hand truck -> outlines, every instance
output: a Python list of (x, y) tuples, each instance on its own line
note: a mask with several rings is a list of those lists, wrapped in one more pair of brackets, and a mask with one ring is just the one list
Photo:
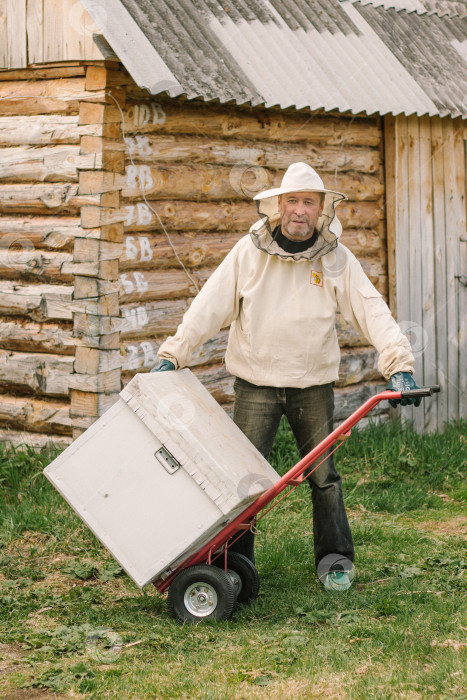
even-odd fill
[[(259, 592), (259, 575), (254, 565), (246, 556), (229, 550), (230, 545), (240, 537), (245, 531), (255, 527), (257, 521), (279, 503), (299, 485), (331, 454), (350, 436), (350, 430), (382, 400), (427, 397), (440, 391), (439, 385), (400, 392), (387, 390), (372, 396), (274, 484), (252, 503), (238, 516), (210, 540), (196, 553), (192, 554), (163, 579), (158, 579), (153, 583), (160, 594), (168, 590), (168, 602), (171, 614), (182, 622), (195, 623), (207, 619), (229, 619), (238, 604), (253, 602)], [(335, 447), (311, 471), (307, 471), (330, 447)], [(279, 500), (274, 499), (288, 488), (286, 492)]]

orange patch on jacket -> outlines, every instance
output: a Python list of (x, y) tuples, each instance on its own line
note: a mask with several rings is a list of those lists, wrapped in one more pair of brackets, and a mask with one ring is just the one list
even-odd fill
[(321, 272), (317, 272), (312, 270), (311, 273), (310, 284), (312, 284), (323, 287), (323, 273)]

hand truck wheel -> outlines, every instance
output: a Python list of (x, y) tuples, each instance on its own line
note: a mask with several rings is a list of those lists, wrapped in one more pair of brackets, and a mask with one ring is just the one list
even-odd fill
[[(232, 579), (237, 596), (237, 602), (240, 604), (249, 604), (255, 600), (259, 591), (259, 576), (256, 568), (249, 558), (240, 553), (232, 551), (228, 551), (227, 556), (227, 573)], [(212, 562), (214, 566), (224, 570), (225, 563), (224, 552)]]
[(169, 587), (168, 598), (169, 608), (173, 616), (183, 622), (194, 623), (206, 619), (225, 620), (231, 617), (236, 605), (236, 597), (233, 583), (230, 577), (222, 570), (216, 567), (205, 564), (192, 566), (182, 570), (175, 578)]

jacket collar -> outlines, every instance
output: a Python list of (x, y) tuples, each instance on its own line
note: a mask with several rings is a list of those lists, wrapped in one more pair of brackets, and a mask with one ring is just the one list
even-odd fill
[(305, 260), (310, 261), (315, 260), (327, 254), (337, 246), (338, 242), (338, 236), (330, 231), (327, 227), (318, 232), (318, 236), (314, 244), (307, 250), (297, 253), (290, 253), (281, 248), (277, 242), (273, 237), (271, 232), (279, 222), (279, 219), (270, 221), (267, 217), (256, 222), (250, 229), (249, 233), (254, 244), (258, 249), (271, 255), (275, 255), (283, 259), (295, 262), (299, 262)]

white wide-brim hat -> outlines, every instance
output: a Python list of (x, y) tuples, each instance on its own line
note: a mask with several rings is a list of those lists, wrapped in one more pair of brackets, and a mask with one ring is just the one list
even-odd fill
[(316, 171), (309, 164), (302, 162), (298, 162), (290, 165), (283, 177), (280, 187), (263, 191), (254, 196), (254, 200), (262, 200), (258, 207), (259, 214), (267, 216), (271, 221), (279, 217), (279, 196), (293, 192), (319, 192), (325, 195), (323, 214), (317, 225), (318, 231), (326, 221), (328, 228), (335, 218), (337, 223), (335, 234), (339, 235), (342, 230), (335, 214), (335, 208), (340, 201), (347, 199), (346, 194), (325, 188), (322, 180)]
[[(253, 197), (257, 202), (258, 212), (261, 218), (250, 228), (250, 234), (255, 245), (260, 249), (271, 254), (277, 254), (284, 258), (272, 236), (272, 232), (280, 220), (279, 197), (285, 194), (295, 192), (316, 192), (324, 194), (323, 211), (317, 222), (316, 227), (319, 234), (319, 240), (313, 248), (312, 257), (320, 257), (335, 248), (342, 231), (342, 226), (335, 213), (336, 206), (348, 197), (342, 193), (325, 188), (322, 180), (314, 169), (305, 162), (297, 162), (290, 165), (283, 177), (280, 187), (263, 191)], [(313, 259), (309, 253), (286, 255), (298, 261), (302, 259)]]

